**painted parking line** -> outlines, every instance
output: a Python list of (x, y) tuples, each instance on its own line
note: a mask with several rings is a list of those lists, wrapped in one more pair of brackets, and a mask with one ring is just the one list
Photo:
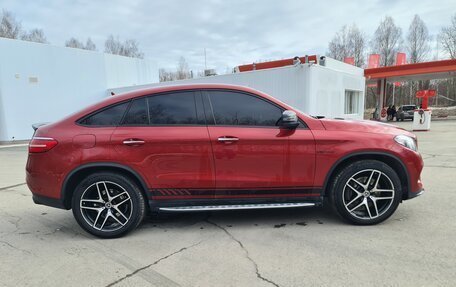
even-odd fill
[(19, 147), (28, 146), (28, 143), (23, 143), (25, 144), (20, 144), (4, 145), (0, 145), (0, 149), (7, 148)]
[(4, 187), (0, 187), (0, 191), (3, 190), (4, 190), (20, 186), (27, 184), (24, 182), (25, 183), (21, 183), (17, 184)]

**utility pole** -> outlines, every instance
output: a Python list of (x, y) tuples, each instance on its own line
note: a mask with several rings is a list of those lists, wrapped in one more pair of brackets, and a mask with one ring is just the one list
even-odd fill
[(207, 63), (206, 52), (206, 48), (204, 48), (204, 56), (205, 70), (207, 70)]
[(392, 105), (395, 105), (395, 86), (396, 86), (394, 82), (393, 83), (392, 98)]

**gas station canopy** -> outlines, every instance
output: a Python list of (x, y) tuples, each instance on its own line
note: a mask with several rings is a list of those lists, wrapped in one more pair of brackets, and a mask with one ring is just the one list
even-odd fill
[(368, 83), (377, 83), (377, 81), (383, 79), (389, 82), (398, 82), (410, 80), (426, 80), (447, 78), (456, 76), (456, 59), (449, 59), (451, 60), (446, 60), (427, 62), (382, 67), (365, 69), (364, 74)]
[[(377, 110), (381, 111), (381, 116), (377, 113), (374, 117), (386, 120), (386, 83), (401, 82), (412, 80), (426, 80), (450, 78), (456, 76), (456, 59), (446, 60), (417, 63), (382, 67), (365, 69), (364, 74), (368, 85), (375, 83), (379, 96), (377, 104)], [(417, 97), (422, 98), (422, 108), (414, 111), (413, 130), (430, 130), (431, 112), (427, 107), (428, 97), (437, 95), (434, 90), (423, 90), (417, 92)], [(394, 103), (394, 84), (393, 86), (393, 105)]]

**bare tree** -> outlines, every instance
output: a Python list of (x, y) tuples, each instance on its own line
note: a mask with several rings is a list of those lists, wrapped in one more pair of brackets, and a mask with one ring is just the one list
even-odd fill
[(73, 37), (71, 38), (65, 42), (65, 46), (68, 47), (82, 49), (84, 49), (84, 44), (80, 41)]
[(35, 42), (40, 43), (48, 43), (47, 39), (46, 38), (42, 29), (32, 29), (29, 33), (25, 32), (21, 35), (21, 39), (25, 41)]
[(171, 81), (176, 80), (176, 73), (167, 71), (166, 69), (162, 68), (160, 68), (159, 71), (159, 81), (162, 82)]
[(139, 49), (137, 40), (129, 39), (123, 43), (122, 55), (129, 57), (139, 58), (143, 58), (145, 56), (144, 55)]
[(117, 36), (115, 39), (113, 35), (109, 35), (106, 41), (105, 42), (105, 52), (107, 53), (137, 58), (144, 58), (144, 53), (140, 52), (137, 41), (132, 39), (129, 39), (122, 43)]
[(344, 25), (335, 35), (331, 41), (330, 40), (328, 50), (327, 56), (328, 56), (340, 61), (343, 61), (345, 57), (349, 56), (350, 53), (349, 48), (348, 37), (349, 39), (348, 33), (348, 29), (346, 25)]
[(451, 20), (451, 24), (447, 27), (443, 27), (439, 36), (441, 44), (443, 49), (452, 59), (456, 59), (456, 14), (454, 14)]
[(178, 63), (176, 74), (176, 79), (179, 80), (191, 78), (191, 73), (190, 73), (188, 65), (184, 57), (180, 57)]
[(96, 46), (93, 42), (90, 37), (87, 40), (85, 46), (83, 42), (73, 37), (71, 38), (65, 42), (65, 46), (68, 47), (94, 51), (96, 50)]
[(340, 61), (343, 61), (345, 57), (354, 57), (355, 65), (359, 67), (363, 66), (365, 62), (365, 49), (366, 45), (365, 36), (354, 23), (352, 26), (348, 27), (345, 25), (339, 30), (330, 42), (328, 49), (329, 51), (327, 55), (331, 57)]
[(115, 39), (113, 35), (109, 35), (105, 42), (105, 53), (116, 54), (120, 54), (121, 52), (121, 48), (122, 44), (117, 36)]
[(93, 42), (90, 37), (89, 37), (86, 42), (84, 49), (89, 50), (95, 51), (96, 50), (96, 46)]
[(409, 62), (414, 63), (423, 62), (427, 58), (430, 51), (430, 45), (429, 43), (431, 39), (426, 25), (422, 19), (417, 15), (415, 15), (409, 27), (407, 38), (407, 47), (409, 54)]
[[(454, 14), (451, 19), (451, 23), (449, 26), (443, 27), (439, 35), (440, 41), (442, 48), (447, 55), (452, 59), (456, 59), (456, 14)], [(452, 99), (451, 104), (456, 104), (456, 78), (453, 77), (444, 81), (443, 89), (446, 90), (446, 96)]]
[(28, 32), (22, 30), (22, 26), (20, 22), (16, 20), (13, 14), (7, 10), (3, 10), (2, 13), (0, 25), (0, 37), (8, 38), (13, 39), (20, 39), (26, 41), (41, 43), (48, 43), (46, 38), (42, 29), (33, 29)]
[(402, 32), (400, 27), (396, 26), (392, 17), (386, 16), (380, 23), (374, 34), (373, 41), (372, 39), (371, 45), (373, 52), (380, 54), (380, 62), (381, 66), (388, 66), (393, 65), (395, 60), (395, 56), (398, 51), (401, 44), (401, 36)]
[(8, 38), (13, 39), (18, 39), (22, 31), (21, 24), (19, 21), (17, 21), (12, 13), (6, 10), (3, 10), (0, 25), (0, 37)]
[(356, 25), (352, 25), (350, 29), (349, 36), (350, 34), (350, 48), (355, 61), (355, 66), (359, 67), (363, 67), (365, 63), (365, 59), (366, 57), (365, 53), (366, 43), (366, 37), (359, 29)]
[[(193, 78), (193, 71), (189, 70), (189, 66), (184, 57), (180, 57), (175, 71), (167, 71), (166, 69), (162, 68), (159, 69), (159, 78), (160, 82), (172, 81), (177, 80), (189, 79)], [(204, 71), (202, 71), (197, 73), (199, 77), (204, 77)]]

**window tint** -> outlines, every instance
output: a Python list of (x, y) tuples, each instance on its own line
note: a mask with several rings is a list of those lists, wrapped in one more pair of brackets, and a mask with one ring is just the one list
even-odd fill
[(129, 102), (124, 103), (109, 107), (80, 121), (80, 123), (84, 125), (97, 126), (117, 126), (120, 122), (124, 114)]
[(196, 110), (194, 95), (194, 92), (183, 92), (179, 93), (154, 96), (150, 96), (148, 99), (150, 120), (150, 125), (189, 125), (198, 124)]
[(149, 119), (147, 106), (147, 102), (146, 98), (141, 98), (133, 101), (132, 102), (123, 122), (123, 125), (149, 125)]
[(229, 91), (209, 91), (210, 99), (216, 125), (235, 125), (258, 126), (275, 126), (277, 122), (281, 117), (282, 113), (282, 109), (266, 101), (256, 97), (241, 93)]

